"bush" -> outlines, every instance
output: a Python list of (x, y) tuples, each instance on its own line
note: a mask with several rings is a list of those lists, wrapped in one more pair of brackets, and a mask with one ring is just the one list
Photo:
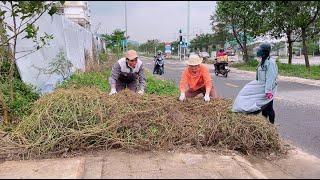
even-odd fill
[(28, 115), (31, 113), (31, 109), (33, 102), (37, 100), (39, 98), (39, 94), (37, 93), (36, 92), (35, 88), (30, 85), (27, 85), (24, 83), (19, 79), (15, 78), (13, 81), (14, 86), (13, 93), (13, 101), (10, 101), (9, 98), (10, 94), (9, 93), (9, 84), (7, 81), (3, 81), (0, 87), (0, 91), (1, 90), (4, 97), (3, 96), (5, 105), (8, 107), (8, 111), (11, 118), (16, 121), (20, 119), (24, 116)]
[[(9, 114), (9, 118), (14, 122), (18, 122), (22, 117), (30, 114), (31, 113), (31, 109), (33, 102), (37, 100), (39, 98), (39, 94), (36, 91), (35, 87), (26, 84), (21, 80), (18, 72), (16, 68), (14, 71), (13, 84), (13, 101), (10, 100), (10, 92), (8, 76), (9, 72), (10, 64), (7, 60), (2, 59), (0, 65), (0, 93), (2, 97), (4, 102), (0, 102), (0, 104), (3, 103), (3, 106), (6, 106)], [(0, 108), (0, 114), (2, 113)]]

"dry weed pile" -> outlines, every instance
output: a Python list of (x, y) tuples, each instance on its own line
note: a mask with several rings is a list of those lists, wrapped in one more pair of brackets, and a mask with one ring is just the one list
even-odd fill
[(177, 97), (170, 97), (151, 95), (146, 94), (141, 96), (128, 90), (122, 91), (112, 97), (97, 89), (84, 88), (82, 89), (61, 89), (38, 100), (33, 109), (33, 113), (22, 121), (15, 130), (0, 141), (0, 154), (14, 150), (30, 154), (39, 155), (49, 153), (60, 153), (66, 151), (78, 151), (99, 148), (117, 148), (147, 150), (157, 149), (166, 150), (188, 144), (198, 147), (206, 146), (226, 148), (252, 154), (263, 152), (281, 152), (280, 140), (275, 128), (264, 119), (254, 116), (243, 115), (230, 112), (231, 101), (221, 99), (205, 102), (201, 99), (193, 99), (186, 102), (180, 102)]

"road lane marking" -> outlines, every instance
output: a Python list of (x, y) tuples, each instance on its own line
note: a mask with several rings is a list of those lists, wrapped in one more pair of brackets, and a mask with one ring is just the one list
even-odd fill
[(231, 83), (225, 83), (225, 85), (233, 87), (240, 87)]

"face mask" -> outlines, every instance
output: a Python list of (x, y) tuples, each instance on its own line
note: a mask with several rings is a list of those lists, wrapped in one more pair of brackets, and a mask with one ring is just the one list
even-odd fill
[(259, 63), (262, 61), (262, 57), (258, 57), (256, 58)]

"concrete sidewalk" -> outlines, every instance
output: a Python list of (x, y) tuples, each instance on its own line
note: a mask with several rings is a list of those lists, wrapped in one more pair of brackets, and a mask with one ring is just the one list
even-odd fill
[(113, 150), (112, 151), (102, 152), (95, 155), (87, 155), (79, 157), (60, 159), (32, 160), (24, 161), (6, 161), (0, 165), (0, 177), (13, 179), (24, 178), (55, 178), (59, 179), (66, 178), (79, 179), (104, 178), (150, 178), (154, 179), (159, 178), (260, 178), (320, 178), (320, 159), (299, 150), (291, 150), (288, 157), (276, 160), (265, 160), (252, 157), (244, 157), (236, 154), (228, 155), (220, 155), (213, 153), (161, 152), (129, 153)]

